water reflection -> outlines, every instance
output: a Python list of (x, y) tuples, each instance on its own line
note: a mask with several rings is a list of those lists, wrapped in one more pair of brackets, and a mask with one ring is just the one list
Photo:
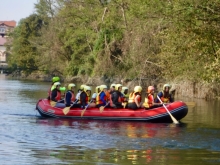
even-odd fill
[(60, 164), (81, 164), (85, 165), (96, 164), (162, 164), (160, 165), (169, 164), (182, 164), (193, 165), (199, 163), (205, 165), (220, 164), (220, 101), (213, 101), (195, 100), (184, 98), (178, 99), (184, 101), (194, 101), (197, 103), (195, 107), (189, 107), (189, 112), (179, 125), (164, 123), (152, 123), (140, 122), (118, 121), (90, 120), (60, 119), (45, 119), (40, 117), (35, 108), (38, 99), (46, 97), (48, 88), (50, 83), (31, 81), (9, 80), (0, 74), (0, 90), (1, 94), (0, 99), (1, 112), (0, 143), (0, 156), (1, 164)]

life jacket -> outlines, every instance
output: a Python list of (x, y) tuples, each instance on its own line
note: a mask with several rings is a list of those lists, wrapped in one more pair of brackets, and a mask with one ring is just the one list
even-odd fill
[(128, 102), (129, 98), (129, 94), (125, 94), (123, 93), (122, 92), (123, 96), (122, 98), (123, 98), (122, 102)]
[[(66, 98), (66, 94), (69, 93), (71, 94), (71, 101), (74, 102), (75, 101), (75, 97), (74, 92), (69, 90), (67, 93), (66, 92), (64, 98)], [(66, 102), (66, 101), (65, 100), (65, 102)]]
[[(100, 94), (105, 92), (103, 91), (102, 91), (99, 93), (98, 94), (96, 98), (96, 105), (103, 104), (102, 100), (100, 98)], [(107, 97), (105, 93), (104, 100), (107, 100)]]
[[(61, 93), (58, 89), (57, 91), (57, 94), (55, 98), (56, 102), (57, 101), (61, 100)], [(52, 93), (52, 92), (51, 91), (51, 93)], [(50, 96), (51, 98), (51, 95)]]
[[(141, 95), (138, 93), (135, 93), (133, 92), (129, 94), (128, 104), (129, 103), (135, 103), (135, 98), (137, 95)], [(141, 101), (141, 96), (140, 96), (138, 100), (139, 104)]]
[[(89, 103), (90, 99), (90, 96), (85, 92), (86, 94), (86, 103)], [(81, 104), (82, 103), (80, 99), (80, 96), (79, 98), (79, 103)], [(82, 94), (84, 91), (82, 92), (80, 93)]]
[(123, 100), (121, 92), (117, 91), (115, 91), (111, 94), (110, 101), (110, 106), (113, 106), (114, 104), (112, 98), (112, 96), (115, 96), (113, 94), (116, 92), (118, 96), (118, 101), (116, 102), (121, 103), (122, 103)]
[(146, 98), (145, 96), (145, 102), (143, 104), (144, 107), (147, 108), (151, 108), (153, 106), (154, 98), (152, 94), (148, 94)]
[(106, 97), (106, 101), (110, 101), (111, 97), (110, 91), (106, 91), (105, 93)]
[(169, 93), (168, 97), (165, 97), (164, 91), (162, 91), (162, 95), (163, 94), (161, 98), (160, 98), (163, 103), (170, 103), (170, 97), (171, 97)]

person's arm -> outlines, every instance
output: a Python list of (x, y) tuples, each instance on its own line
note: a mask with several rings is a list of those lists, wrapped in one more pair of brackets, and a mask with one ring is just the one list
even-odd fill
[(56, 98), (57, 94), (57, 90), (53, 89), (55, 90), (52, 90), (51, 96), (51, 100), (55, 102), (57, 102)]
[(71, 104), (71, 97), (72, 97), (70, 92), (67, 92), (65, 96), (66, 105), (68, 108)]
[[(163, 98), (163, 93), (161, 92), (160, 92), (157, 94), (161, 100), (162, 96)], [(155, 103), (160, 103), (160, 102), (156, 96)]]
[(104, 92), (101, 92), (100, 95), (100, 99), (105, 105), (106, 103), (105, 96), (106, 96)]
[[(154, 101), (154, 99), (153, 95), (150, 96), (152, 100), (152, 105), (163, 105), (160, 103), (158, 103)], [(161, 93), (162, 93), (162, 92), (161, 91)]]
[(83, 110), (86, 106), (86, 94), (87, 93), (83, 92), (80, 94), (80, 99)]
[(123, 104), (120, 102), (118, 102), (119, 96), (120, 98), (119, 93), (115, 92), (113, 94), (113, 101), (112, 99), (113, 104), (114, 104), (119, 106)]
[(134, 100), (138, 108), (142, 107), (141, 106), (141, 105), (138, 100), (139, 100), (140, 96), (141, 95), (137, 95), (135, 98), (135, 100)]
[(169, 102), (170, 100), (170, 103), (174, 102), (174, 98), (173, 97), (171, 93), (169, 97), (170, 98)]

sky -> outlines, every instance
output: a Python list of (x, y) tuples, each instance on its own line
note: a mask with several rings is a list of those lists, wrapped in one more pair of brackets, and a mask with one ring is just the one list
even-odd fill
[(34, 4), (35, 4), (39, 1), (37, 0), (0, 0), (1, 3), (0, 8), (0, 21), (8, 21), (15, 20), (17, 23), (21, 20), (19, 19), (25, 18), (34, 13)]

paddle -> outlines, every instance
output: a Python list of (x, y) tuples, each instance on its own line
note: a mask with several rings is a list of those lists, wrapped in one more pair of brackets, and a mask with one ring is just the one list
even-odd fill
[(54, 107), (55, 107), (56, 103), (60, 103), (65, 100), (61, 100), (57, 102), (51, 100), (50, 103), (51, 106)]
[(110, 102), (107, 102), (105, 106), (102, 106), (98, 109), (100, 109), (100, 113), (102, 113), (104, 109)]
[(161, 100), (159, 96), (157, 95), (158, 100), (162, 103), (164, 108), (165, 108), (167, 112), (170, 116), (173, 122), (173, 123), (178, 124), (179, 124), (179, 123), (172, 115), (164, 104)]
[(55, 101), (50, 101), (50, 105), (53, 107), (55, 107), (56, 103)]
[(93, 101), (92, 99), (89, 103), (84, 109), (81, 113), (81, 118), (88, 107), (89, 107), (90, 103), (94, 102)]
[(70, 111), (70, 107), (71, 109), (78, 101), (78, 99), (76, 99), (74, 103), (69, 107), (65, 107), (63, 110), (63, 112), (65, 115)]

